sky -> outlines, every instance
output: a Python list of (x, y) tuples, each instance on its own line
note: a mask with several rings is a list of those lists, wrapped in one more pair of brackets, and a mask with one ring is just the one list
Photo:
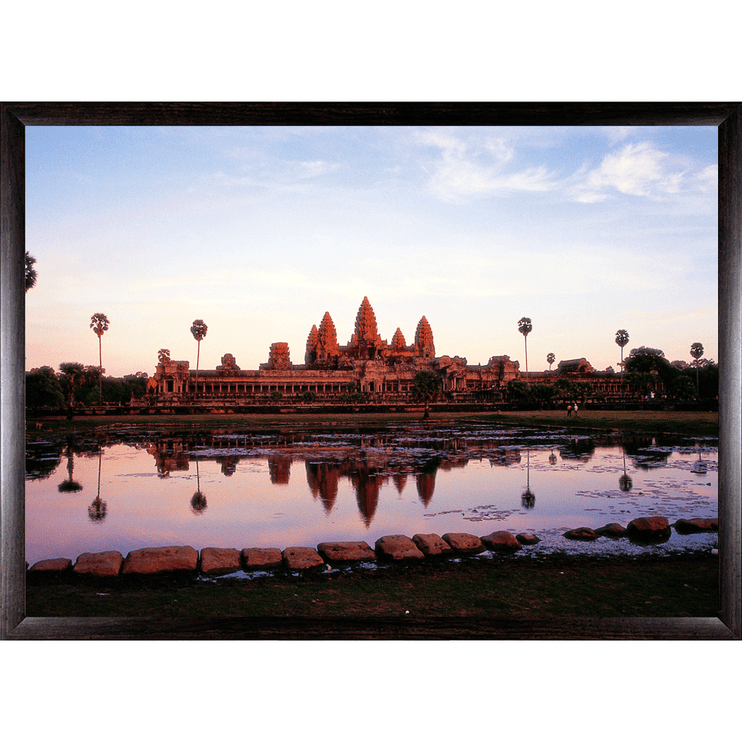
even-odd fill
[(111, 325), (101, 340), (105, 375), (154, 374), (159, 348), (195, 367), (197, 347), (189, 329), (196, 318), (209, 327), (200, 349), (200, 369), (214, 369), (229, 352), (243, 370), (267, 362), (271, 343), (288, 342), (291, 362), (301, 365), (309, 332), (329, 311), (341, 345), (350, 341), (360, 303), (366, 295), (375, 311), (380, 337), (390, 342), (398, 326), (410, 345), (423, 314), (432, 327), (437, 355), (462, 356), (471, 364), (486, 364), (491, 356), (508, 355), (525, 369), (525, 345), (517, 320), (528, 316), (534, 326), (527, 339), (528, 371), (546, 370), (549, 352), (559, 360), (585, 357), (599, 371), (620, 364), (615, 332), (624, 328), (631, 338), (623, 353), (640, 346), (660, 348), (668, 359), (691, 361), (690, 345), (702, 342), (706, 358), (717, 360), (717, 131), (715, 127), (283, 127), (26, 127), (26, 245), (37, 262), (38, 284), (26, 294), (26, 370), (71, 361), (98, 366), (98, 339), (89, 325), (93, 313), (106, 313)]

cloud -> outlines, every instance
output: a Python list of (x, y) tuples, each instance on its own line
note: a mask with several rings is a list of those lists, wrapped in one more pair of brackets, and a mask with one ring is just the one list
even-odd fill
[(614, 144), (635, 135), (636, 131), (636, 126), (607, 126), (600, 129), (602, 131), (612, 144)]
[(417, 133), (416, 139), (418, 144), (440, 150), (440, 155), (430, 166), (429, 188), (434, 195), (442, 200), (453, 201), (466, 197), (501, 195), (514, 192), (549, 190), (554, 187), (550, 174), (545, 166), (532, 167), (510, 172), (506, 169), (514, 162), (515, 150), (502, 138), (491, 138), (475, 145), (440, 130), (427, 131)]
[(716, 193), (718, 186), (718, 165), (714, 164), (706, 167), (694, 176), (692, 182), (695, 188), (702, 193)]
[(625, 144), (618, 152), (605, 155), (599, 166), (593, 169), (584, 166), (572, 176), (572, 199), (585, 203), (601, 202), (620, 194), (660, 199), (679, 193), (683, 180), (687, 175), (687, 170), (678, 166), (667, 153), (660, 151), (647, 142)]
[(253, 187), (284, 189), (314, 179), (319, 179), (336, 172), (344, 166), (340, 163), (323, 160), (286, 160), (279, 158), (272, 159), (246, 148), (233, 151), (230, 157), (241, 162), (235, 172), (228, 164), (212, 173), (209, 179), (237, 189)]
[(709, 197), (715, 194), (718, 168), (715, 164), (699, 169), (691, 158), (686, 155), (667, 152), (649, 141), (636, 141), (637, 127), (607, 127), (603, 130), (610, 143), (599, 164), (589, 160), (571, 174), (559, 175), (549, 165), (549, 160), (531, 162), (526, 166), (518, 166), (522, 159), (515, 147), (512, 137), (475, 138), (447, 130), (427, 130), (415, 133), (415, 144), (434, 151), (425, 166), (430, 192), (440, 200), (450, 201), (541, 192), (579, 203), (600, 203), (625, 196), (657, 203), (675, 201), (680, 197), (685, 213), (705, 208)]

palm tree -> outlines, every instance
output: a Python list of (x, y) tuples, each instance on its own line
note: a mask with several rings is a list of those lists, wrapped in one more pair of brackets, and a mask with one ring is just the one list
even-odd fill
[(530, 318), (524, 317), (518, 321), (518, 328), (520, 332), (524, 335), (525, 349), (525, 357), (526, 373), (528, 373), (527, 352), (527, 336), (532, 329), (532, 324)]
[(551, 370), (551, 367), (555, 360), (555, 354), (553, 353), (549, 353), (546, 359), (549, 365), (549, 370)]
[(99, 380), (99, 401), (102, 402), (102, 375), (103, 371), (102, 364), (102, 356), (101, 339), (104, 332), (108, 330), (109, 326), (109, 321), (105, 314), (97, 313), (91, 317), (91, 324), (90, 326), (98, 337), (99, 343), (99, 369), (100, 373)]
[(59, 368), (62, 376), (61, 377), (65, 384), (68, 399), (67, 402), (67, 415), (68, 419), (72, 418), (73, 411), (75, 400), (74, 398), (76, 389), (82, 386), (85, 378), (84, 369), (83, 365), (75, 362), (66, 362), (60, 364)]
[(27, 291), (35, 286), (37, 279), (37, 272), (34, 267), (36, 259), (27, 252), (25, 254), (25, 291)]
[(693, 343), (690, 349), (690, 353), (695, 360), (696, 369), (697, 373), (697, 388), (696, 392), (700, 397), (699, 380), (699, 359), (704, 355), (704, 349), (702, 344), (698, 342)]
[(623, 348), (628, 344), (629, 340), (629, 336), (628, 332), (624, 329), (620, 329), (616, 332), (615, 341), (621, 348), (621, 381), (623, 384), (623, 374), (624, 370), (623, 355)]
[(200, 342), (205, 336), (208, 329), (206, 324), (201, 319), (195, 319), (190, 330), (193, 336), (196, 340), (198, 344), (197, 357), (197, 363), (195, 379), (195, 390), (197, 393), (197, 383), (199, 363), (200, 353)]

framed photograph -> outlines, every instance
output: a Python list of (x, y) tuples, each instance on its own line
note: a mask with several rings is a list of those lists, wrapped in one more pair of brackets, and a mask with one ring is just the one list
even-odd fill
[[(262, 639), (565, 639), (588, 638), (623, 639), (742, 639), (742, 528), (740, 479), (742, 446), (740, 438), (742, 372), (740, 295), (742, 227), (742, 105), (738, 103), (660, 104), (599, 104), (595, 103), (535, 104), (360, 103), (356, 104), (314, 103), (227, 103), (223, 104), (205, 103), (89, 103), (19, 103), (2, 103), (0, 118), (2, 126), (1, 172), (2, 246), (2, 418), (2, 560), (2, 636), (7, 639), (67, 639), (90, 638), (113, 639)], [(321, 127), (346, 127), (360, 141), (366, 131), (386, 128), (403, 133), (395, 143), (401, 161), (409, 150), (411, 139), (403, 139), (410, 130), (417, 133), (414, 145), (436, 155), (416, 165), (427, 174), (426, 187), (430, 189), (437, 206), (482, 195), (493, 197), (504, 191), (533, 193), (549, 189), (551, 175), (547, 169), (525, 163), (516, 174), (504, 168), (513, 151), (500, 141), (469, 143), (486, 159), (487, 167), (474, 157), (464, 156), (465, 138), (451, 135), (454, 130), (475, 132), (486, 127), (535, 127), (560, 129), (615, 127), (616, 137), (624, 137), (634, 127), (688, 127), (693, 126), (715, 127), (718, 138), (718, 354), (719, 376), (718, 527), (721, 605), (718, 617), (701, 616), (692, 618), (586, 618), (570, 617), (553, 620), (534, 616), (527, 619), (489, 618), (436, 618), (362, 619), (264, 618), (110, 618), (40, 617), (26, 614), (27, 555), (25, 550), (26, 520), (25, 476), (26, 472), (26, 412), (25, 375), (28, 364), (43, 365), (43, 359), (30, 360), (25, 346), (26, 330), (24, 271), (29, 225), (26, 220), (29, 194), (33, 192), (27, 176), (28, 141), (32, 127), (131, 127), (133, 142), (139, 127), (158, 127), (158, 133), (174, 126), (187, 137), (190, 130), (202, 136), (210, 127), (224, 133), (225, 144), (237, 157), (250, 158), (252, 177), (263, 168), (262, 177), (270, 171), (271, 186), (289, 193), (302, 188), (302, 182), (333, 172), (329, 158), (292, 157), (291, 144), (284, 141), (280, 143), (293, 170), (273, 171), (268, 152), (260, 153), (259, 143), (253, 142), (250, 151), (239, 152), (239, 143), (228, 135), (236, 127), (262, 127), (261, 134), (273, 129), (278, 139), (281, 127), (297, 127), (308, 132)], [(241, 388), (240, 368), (282, 370), (304, 362), (322, 365), (327, 348), (345, 340), (352, 320), (347, 306), (320, 306), (318, 315), (310, 317), (307, 326), (294, 326), (303, 308), (287, 306), (305, 301), (302, 284), (309, 272), (290, 271), (291, 262), (303, 259), (298, 253), (282, 254), (279, 238), (267, 220), (259, 226), (265, 255), (284, 262), (279, 270), (273, 270), (268, 259), (261, 260), (252, 287), (257, 293), (261, 280), (287, 297), (286, 307), (273, 306), (256, 321), (255, 333), (261, 333), (257, 347), (265, 347), (265, 356), (243, 360), (226, 345), (232, 328), (224, 329), (224, 342), (204, 359), (201, 340), (209, 341), (204, 324), (192, 328), (193, 337), (198, 343), (195, 381), (179, 372), (175, 355), (171, 363), (168, 350), (160, 349), (159, 359), (150, 354), (151, 362), (137, 358), (135, 371), (143, 370), (152, 375), (147, 391), (151, 398), (167, 398), (171, 403), (180, 394), (214, 396), (226, 387), (228, 392), (253, 393), (257, 388), (263, 395), (273, 395), (274, 401), (285, 395), (300, 396), (305, 404), (326, 390), (322, 384), (295, 388), (286, 378), (264, 387), (256, 380)], [(432, 332), (424, 315), (414, 327), (405, 312), (416, 313), (414, 321), (429, 310), (414, 303), (414, 290), (407, 303), (397, 302), (392, 310), (402, 314), (406, 325), (395, 333), (387, 317), (378, 332), (392, 341), (375, 340), (376, 328), (363, 343), (356, 338), (373, 316), (373, 309), (389, 314), (383, 298), (365, 297), (364, 282), (348, 276), (346, 289), (356, 288), (360, 295), (351, 299), (353, 315), (359, 303), (355, 330), (349, 344), (333, 351), (332, 362), (342, 367), (343, 360), (374, 359), (395, 349), (401, 364), (408, 355), (418, 354), (422, 357), (461, 352), (469, 356), (480, 352), (472, 336), (482, 333), (479, 327), (473, 330), (431, 322)], [(456, 294), (458, 283), (484, 269), (472, 259), (458, 267), (455, 259), (456, 236), (466, 234), (466, 224), (450, 227), (445, 239), (431, 247), (430, 265), (426, 265), (423, 250), (405, 259), (373, 247), (372, 240), (383, 241), (384, 231), (405, 230), (409, 240), (417, 239), (423, 224), (435, 222), (435, 209), (417, 213), (418, 235), (409, 224), (394, 221), (394, 210), (370, 200), (356, 205), (358, 217), (365, 208), (368, 226), (375, 223), (370, 214), (378, 208), (382, 223), (374, 237), (372, 232), (366, 238), (368, 274), (375, 276), (377, 291), (383, 291), (382, 270), (405, 273), (424, 272), (426, 283), (444, 283), (451, 302), (465, 302), (466, 298)], [(605, 158), (603, 168), (571, 181), (574, 202), (595, 203), (605, 199), (609, 188), (623, 188), (623, 193), (641, 194), (643, 185), (622, 176), (623, 163), (619, 157)], [(311, 203), (284, 207), (285, 214), (275, 200), (266, 207), (275, 209), (275, 217), (288, 226), (295, 221), (287, 233), (289, 240), (303, 243), (304, 257), (315, 255), (316, 270), (329, 272), (328, 266), (322, 267), (324, 238), (320, 225), (311, 219)], [(128, 247), (121, 242), (118, 260), (122, 271), (127, 270), (125, 264), (148, 266), (161, 278), (168, 266), (145, 245), (135, 247), (133, 233), (127, 233)], [(466, 371), (467, 358), (446, 357), (449, 370), (444, 391), (453, 397), (473, 387), (474, 370)], [(507, 319), (519, 350), (500, 349), (502, 333), (486, 344), (494, 353), (510, 352), (514, 359), (525, 343), (525, 362), (520, 365), (521, 371), (528, 371), (528, 359), (535, 333), (529, 338), (531, 320), (516, 329), (517, 316)], [(357, 389), (332, 388), (332, 393), (377, 395), (381, 393), (398, 394), (410, 391), (411, 378), (401, 382), (398, 375), (395, 385), (382, 378), (368, 377)], [(479, 379), (490, 372), (504, 379), (515, 366), (507, 355), (489, 357), (481, 355), (468, 358), (468, 364), (477, 363)], [(626, 144), (623, 152), (641, 161), (649, 169), (658, 167), (664, 154), (638, 144)], [(362, 190), (367, 184), (349, 167), (321, 197), (340, 199), (343, 179)], [(375, 157), (381, 162), (373, 176), (395, 178), (393, 158), (382, 163), (381, 146), (376, 150), (363, 139), (364, 157)], [(209, 176), (220, 178), (217, 198), (231, 199), (229, 188), (242, 185), (239, 172), (213, 174)], [(184, 248), (192, 251), (193, 264), (205, 265), (217, 252), (210, 248), (198, 259), (198, 239), (187, 245), (188, 236), (183, 234)], [(338, 337), (324, 344), (312, 340), (312, 333), (325, 332), (333, 320), (338, 324)], [(130, 351), (136, 348), (136, 333), (148, 332), (146, 318), (140, 318), (139, 325), (128, 328)], [(375, 511), (377, 501), (367, 502), (357, 493), (360, 514), (368, 521)], [(105, 367), (107, 317), (97, 315), (103, 346), (100, 366)], [(546, 356), (550, 368), (555, 359), (552, 349), (535, 345), (540, 369)], [(200, 485), (191, 506), (196, 515), (207, 507)], [(89, 512), (91, 520), (105, 518), (99, 493)], [(221, 231), (215, 207), (210, 217), (215, 240), (228, 236)], [(289, 481), (279, 462), (272, 462), (270, 474), (273, 479)], [(211, 296), (218, 296), (220, 291), (218, 271), (211, 271)], [(679, 171), (667, 174), (662, 186), (671, 191), (678, 185), (672, 178), (681, 176)], [(611, 359), (607, 354), (605, 358), (589, 358), (601, 369), (610, 365)], [(344, 223), (333, 240), (338, 241), (338, 234), (353, 234), (353, 224)], [(580, 169), (579, 150), (575, 149), (572, 172), (586, 174)], [(513, 256), (502, 269), (515, 272), (518, 260)], [(569, 291), (569, 272), (559, 273), (565, 291)], [(472, 311), (480, 317), (487, 309), (479, 302)], [(715, 177), (713, 168), (707, 168), (698, 178)], [(301, 225), (307, 225), (315, 231), (304, 239)], [(267, 183), (257, 178), (251, 185), (257, 191)], [(101, 155), (105, 161), (106, 136), (103, 128)], [(157, 224), (157, 214), (147, 216), (149, 226)], [(199, 196), (196, 191), (190, 206), (197, 210)], [(146, 193), (134, 196), (146, 207)], [(438, 332), (445, 340), (433, 348), (433, 336), (438, 341)], [(329, 322), (321, 316), (326, 310), (333, 315)], [(499, 217), (504, 222), (508, 217), (504, 207)], [(518, 305), (517, 294), (509, 298), (512, 305)], [(277, 319), (274, 327), (268, 327), (271, 315)], [(426, 495), (418, 483), (419, 497), (424, 500)], [(173, 282), (178, 282), (180, 274), (174, 270)], [(259, 301), (257, 297), (252, 304), (256, 314)], [(318, 290), (317, 301), (327, 301)], [(143, 161), (153, 153), (142, 151)], [(124, 177), (120, 172), (111, 174), (111, 178)], [(291, 332), (288, 344), (282, 334)], [(137, 188), (136, 184), (125, 183), (123, 187)], [(210, 331), (214, 338), (220, 331), (215, 328)], [(90, 311), (105, 310), (96, 304)], [(497, 270), (494, 259), (488, 269)], [(644, 289), (651, 291), (650, 277)], [(332, 280), (343, 281), (340, 273)], [(586, 359), (574, 358), (577, 365)], [(308, 340), (303, 340), (313, 324)], [(338, 145), (350, 147), (347, 140)], [(150, 290), (157, 291), (155, 280)], [(666, 260), (672, 249), (666, 248)], [(331, 261), (337, 262), (337, 255), (333, 254)], [(576, 263), (574, 271), (583, 270)], [(250, 544), (236, 544), (240, 549)], [(488, 226), (482, 223), (482, 234)], [(364, 244), (361, 238), (354, 246)], [(555, 267), (559, 258), (553, 255)], [(317, 491), (324, 496), (318, 483)], [(570, 217), (564, 216), (564, 226)]]

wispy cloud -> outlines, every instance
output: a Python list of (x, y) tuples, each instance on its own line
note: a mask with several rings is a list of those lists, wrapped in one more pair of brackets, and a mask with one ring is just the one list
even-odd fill
[(604, 201), (619, 194), (660, 199), (679, 192), (684, 179), (687, 175), (687, 169), (676, 164), (669, 155), (647, 142), (625, 144), (618, 152), (606, 154), (598, 167), (591, 169), (585, 165), (570, 178), (572, 198), (577, 201), (587, 203)]
[(649, 141), (636, 141), (636, 127), (608, 127), (604, 129), (608, 142), (607, 152), (599, 154), (600, 159), (586, 160), (582, 166), (570, 173), (558, 172), (550, 168), (551, 149), (542, 152), (544, 159), (524, 165), (525, 152), (521, 152), (514, 139), (493, 137), (484, 139), (468, 138), (443, 130), (428, 130), (415, 133), (415, 143), (434, 152), (425, 165), (430, 193), (441, 200), (456, 201), (478, 197), (494, 197), (530, 192), (547, 192), (560, 195), (568, 201), (584, 203), (599, 203), (626, 196), (657, 202), (667, 202), (680, 196), (691, 195), (702, 196), (712, 194), (716, 188), (717, 168), (715, 164), (699, 170), (691, 158), (668, 152)]
[(442, 131), (425, 131), (417, 134), (417, 144), (439, 150), (439, 155), (430, 166), (429, 188), (436, 197), (449, 201), (467, 197), (501, 195), (512, 192), (549, 190), (555, 186), (552, 177), (545, 166), (530, 167), (518, 170), (510, 167), (514, 162), (515, 151), (504, 139), (491, 138), (475, 145)]
[(222, 169), (215, 172), (212, 177), (216, 180), (228, 186), (240, 188), (248, 186), (256, 186), (276, 188), (286, 188), (298, 183), (320, 178), (335, 172), (343, 166), (339, 163), (335, 163), (319, 160), (312, 161), (286, 161), (272, 164), (260, 163), (242, 168), (241, 172), (233, 173)]
[(634, 135), (636, 131), (636, 127), (632, 126), (608, 126), (600, 128), (601, 130), (612, 144), (622, 141)]

